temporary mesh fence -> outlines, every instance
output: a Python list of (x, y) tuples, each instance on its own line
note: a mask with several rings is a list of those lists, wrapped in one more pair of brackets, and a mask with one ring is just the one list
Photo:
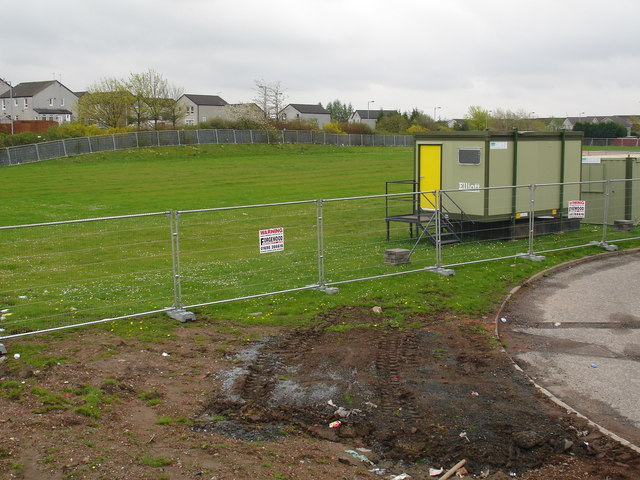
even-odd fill
[(2, 304), (2, 329), (13, 336), (34, 331), (44, 331), (62, 327), (131, 316), (139, 316), (151, 312), (164, 311), (172, 306), (174, 295), (173, 289), (172, 236), (167, 212), (18, 226), (0, 227), (0, 300)]
[(329, 293), (341, 284), (412, 273), (447, 273), (466, 264), (508, 259), (541, 260), (546, 252), (589, 247), (615, 248), (615, 244), (640, 239), (637, 229), (640, 217), (640, 179), (632, 179), (414, 192), (412, 182), (395, 182), (396, 192), (380, 195), (152, 213), (0, 227), (0, 340), (56, 329), (172, 311), (303, 290), (317, 290)]
[(338, 134), (308, 131), (298, 131), (199, 129), (201, 130), (171, 130), (143, 131), (127, 133), (65, 139), (20, 146), (0, 148), (0, 166), (15, 165), (77, 155), (124, 149), (202, 144), (255, 144), (292, 143), (349, 146), (411, 146), (414, 138), (408, 135)]

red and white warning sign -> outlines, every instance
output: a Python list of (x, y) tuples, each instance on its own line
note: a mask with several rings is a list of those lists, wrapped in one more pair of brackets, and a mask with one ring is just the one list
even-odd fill
[(573, 201), (568, 201), (568, 218), (585, 218), (585, 212), (586, 202), (583, 200), (575, 200)]
[(284, 227), (278, 227), (276, 228), (259, 229), (259, 241), (260, 253), (269, 253), (277, 251), (284, 251)]

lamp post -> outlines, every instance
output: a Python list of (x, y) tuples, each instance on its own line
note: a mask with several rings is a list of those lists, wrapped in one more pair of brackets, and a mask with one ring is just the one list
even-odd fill
[(485, 130), (488, 130), (488, 121), (492, 112), (492, 110), (488, 110), (485, 119)]
[(370, 118), (370, 105), (371, 103), (375, 103), (376, 102), (372, 100), (367, 102), (367, 120), (371, 119)]
[(438, 107), (434, 107), (433, 119), (435, 123), (437, 121), (436, 116), (436, 112), (437, 110), (443, 108), (440, 106), (436, 106)]
[(14, 129), (13, 108), (13, 89), (12, 85), (8, 80), (7, 83), (10, 87), (10, 115), (11, 131), (11, 135), (15, 134), (14, 133)]

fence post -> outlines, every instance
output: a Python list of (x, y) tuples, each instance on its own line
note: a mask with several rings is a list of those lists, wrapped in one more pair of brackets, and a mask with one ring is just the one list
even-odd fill
[(38, 145), (40, 144), (36, 143), (35, 146), (36, 148), (37, 160), (40, 161), (40, 155)]
[[(443, 268), (442, 253), (442, 237), (441, 233), (442, 227), (442, 192), (439, 190), (432, 192), (436, 203), (435, 207), (436, 227), (436, 266), (431, 268), (436, 273), (446, 276), (450, 276), (455, 274), (455, 271), (451, 269), (447, 269)], [(422, 233), (418, 239), (418, 243), (422, 235)]]
[(340, 290), (336, 287), (330, 287), (325, 284), (325, 275), (324, 252), (324, 242), (323, 219), (323, 210), (324, 200), (315, 200), (314, 202), (316, 206), (317, 237), (318, 277), (318, 290), (322, 291), (328, 294), (334, 294)]
[(184, 305), (182, 302), (181, 279), (180, 254), (179, 235), (179, 221), (180, 213), (171, 211), (166, 214), (169, 218), (171, 237), (172, 261), (172, 270), (174, 294), (174, 300), (172, 308), (167, 312), (168, 316), (181, 322), (185, 322), (191, 320), (195, 320), (195, 314), (184, 309)]
[(528, 252), (525, 254), (520, 254), (521, 257), (532, 261), (538, 261), (536, 262), (544, 261), (547, 257), (540, 255), (535, 255), (534, 251), (535, 215), (535, 204), (536, 184), (529, 184), (530, 196), (530, 203), (528, 215), (529, 216), (528, 247)]
[(609, 211), (609, 207), (611, 187), (611, 181), (609, 178), (605, 183), (603, 216), (602, 229), (602, 238), (600, 242), (595, 241), (589, 242), (592, 245), (599, 246), (603, 248), (608, 251), (616, 251), (619, 247), (616, 245), (612, 245), (607, 243), (607, 232)]
[(65, 139), (62, 139), (62, 143), (64, 155), (66, 157), (68, 156), (66, 147), (66, 143)]

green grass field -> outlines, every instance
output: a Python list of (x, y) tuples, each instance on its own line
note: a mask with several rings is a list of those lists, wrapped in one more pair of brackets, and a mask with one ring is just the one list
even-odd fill
[[(4, 310), (0, 328), (6, 329), (4, 335), (162, 309), (172, 305), (174, 294), (170, 219), (161, 212), (376, 195), (384, 194), (386, 181), (412, 179), (413, 157), (412, 148), (380, 147), (341, 147), (286, 145), (213, 145), (118, 151), (2, 168), (4, 187), (0, 194), (0, 226), (17, 225), (154, 212), (159, 215), (84, 223), (0, 230), (0, 310)], [(323, 282), (348, 282), (366, 277), (434, 266), (435, 248), (423, 241), (415, 249), (410, 265), (389, 267), (382, 263), (387, 248), (414, 248), (405, 225), (392, 225), (391, 241), (385, 241), (385, 199), (367, 198), (322, 203), (323, 279), (319, 279), (318, 236), (318, 205), (312, 202), (181, 214), (178, 218), (182, 304), (194, 305), (303, 287)], [(338, 295), (329, 295), (313, 289), (196, 308), (196, 314), (244, 323), (297, 325), (311, 320), (316, 313), (346, 305), (384, 306), (386, 321), (400, 325), (416, 313), (485, 316), (514, 284), (549, 265), (599, 251), (597, 246), (551, 253), (545, 262), (534, 263), (518, 258), (461, 266), (452, 278), (424, 272), (342, 284)], [(456, 245), (443, 252), (445, 265), (526, 253), (527, 240), (495, 241)], [(601, 238), (601, 229), (586, 227), (570, 234), (539, 237), (540, 250), (580, 245)], [(286, 251), (262, 255), (258, 251), (258, 230), (269, 227), (284, 227)], [(162, 314), (147, 316), (144, 325), (134, 321), (109, 322), (108, 328), (130, 327), (147, 336), (149, 326), (165, 320)]]

